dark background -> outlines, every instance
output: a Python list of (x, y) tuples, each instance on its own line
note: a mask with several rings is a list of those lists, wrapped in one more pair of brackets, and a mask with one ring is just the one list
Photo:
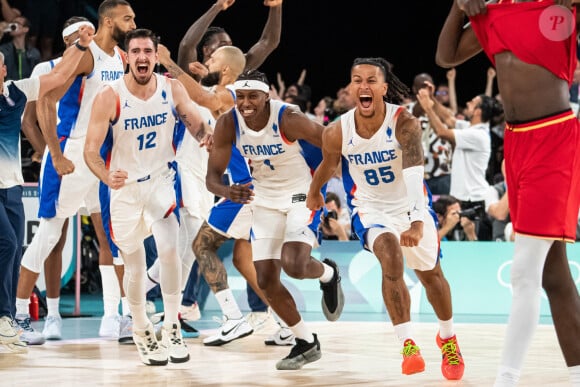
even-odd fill
[[(311, 86), (313, 107), (325, 95), (335, 96), (338, 89), (348, 83), (351, 64), (355, 57), (382, 56), (394, 65), (394, 72), (403, 82), (410, 86), (415, 75), (422, 72), (431, 73), (436, 83), (446, 81), (446, 70), (437, 66), (434, 60), (438, 36), (453, 0), (427, 1), (423, 0), (401, 1), (372, 0), (359, 3), (355, 1), (305, 0), (284, 0), (281, 41), (279, 46), (266, 60), (260, 69), (268, 75), (271, 83), (276, 84), (276, 73), (280, 72), (287, 86), (297, 81), (302, 69), (307, 69), (306, 83)], [(161, 36), (162, 43), (172, 51), (172, 56), (176, 61), (179, 42), (191, 24), (214, 4), (216, 0), (167, 0), (152, 3), (140, 0), (132, 0), (131, 4), (136, 14), (136, 26), (151, 29)], [(267, 18), (269, 8), (263, 5), (262, 0), (237, 0), (230, 8), (219, 13), (211, 25), (226, 28), (234, 44), (246, 52), (260, 37)], [(487, 69), (491, 62), (482, 54), (457, 67), (457, 81), (458, 101), (461, 106), (475, 95), (484, 92)], [(89, 4), (84, 15), (94, 20), (99, 1), (79, 2)], [(90, 16), (90, 7), (95, 11)]]

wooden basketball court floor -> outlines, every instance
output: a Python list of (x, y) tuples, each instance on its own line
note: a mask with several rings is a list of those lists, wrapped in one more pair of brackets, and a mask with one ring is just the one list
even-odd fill
[[(433, 322), (415, 322), (416, 339), (426, 363), (426, 372), (410, 376), (402, 375), (400, 348), (385, 314), (357, 314), (354, 318), (343, 315), (338, 322), (322, 321), (321, 316), (305, 317), (308, 325), (318, 334), (323, 358), (296, 371), (279, 371), (275, 369), (276, 361), (288, 355), (291, 347), (264, 346), (263, 340), (270, 332), (259, 332), (221, 347), (205, 347), (201, 339), (216, 330), (219, 325), (204, 314), (203, 318), (194, 324), (201, 332), (200, 338), (186, 340), (191, 356), (190, 362), (159, 367), (147, 366), (141, 363), (134, 345), (120, 344), (116, 341), (98, 338), (97, 334), (100, 318), (64, 318), (63, 340), (47, 342), (43, 345), (30, 347), (27, 354), (0, 353), (0, 386), (235, 386), (492, 386), (499, 359), (506, 324), (490, 322), (488, 317), (476, 322), (456, 322), (456, 332), (466, 364), (465, 374), (461, 381), (446, 381), (440, 373), (440, 353), (435, 343), (437, 324)], [(551, 324), (542, 322), (538, 327), (526, 359), (520, 386), (569, 386), (568, 373)], [(34, 322), (37, 329), (42, 327), (42, 322)]]

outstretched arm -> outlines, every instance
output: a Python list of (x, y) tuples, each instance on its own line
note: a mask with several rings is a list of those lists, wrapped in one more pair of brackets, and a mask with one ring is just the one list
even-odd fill
[(258, 68), (263, 64), (265, 60), (274, 50), (280, 43), (282, 20), (282, 0), (264, 0), (264, 5), (269, 6), (270, 9), (267, 21), (259, 41), (251, 47), (246, 54), (246, 70), (253, 70)]
[(483, 4), (482, 12), (486, 9), (483, 0), (453, 0), (453, 4), (441, 31), (438, 41), (435, 60), (438, 65), (446, 68), (455, 67), (460, 64), (479, 53), (482, 49), (474, 32), (471, 27), (464, 29), (465, 19), (465, 15), (457, 3), (459, 2), (466, 3), (472, 8), (477, 9)]
[(453, 130), (449, 129), (442, 121), (442, 120), (437, 113), (434, 108), (435, 102), (426, 91), (427, 90), (421, 89), (417, 95), (417, 100), (422, 107), (426, 115), (428, 116), (431, 127), (433, 128), (435, 132), (440, 138), (450, 141), (453, 146), (455, 146), (455, 136)]
[(212, 133), (207, 125), (204, 125), (204, 121), (197, 108), (191, 101), (184, 86), (177, 80), (170, 80), (172, 88), (173, 97), (176, 109), (179, 115), (180, 120), (183, 122), (193, 137), (202, 145), (210, 145), (210, 137)]
[(342, 134), (342, 129), (340, 119), (325, 127), (322, 137), (322, 149), (323, 159), (316, 169), (311, 182), (306, 202), (307, 207), (312, 210), (318, 210), (324, 206), (325, 200), (321, 192), (323, 185), (333, 176), (336, 169), (341, 160)]
[(234, 106), (234, 99), (232, 93), (228, 91), (225, 87), (218, 86), (212, 91), (207, 90), (191, 77), (182, 70), (171, 58), (168, 49), (159, 43), (158, 50), (160, 63), (166, 68), (173, 77), (181, 82), (187, 91), (190, 98), (198, 104), (207, 108), (213, 112), (218, 111), (223, 111)]
[(217, 15), (222, 11), (230, 7), (236, 0), (217, 0), (215, 4), (204, 14), (191, 25), (180, 42), (178, 52), (178, 63), (180, 68), (185, 72), (189, 72), (189, 63), (197, 61), (197, 47), (206, 31)]

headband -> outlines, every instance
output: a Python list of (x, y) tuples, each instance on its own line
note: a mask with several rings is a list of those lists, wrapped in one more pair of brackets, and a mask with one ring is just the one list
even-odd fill
[(91, 22), (87, 21), (81, 21), (70, 25), (62, 30), (62, 37), (64, 38), (76, 32), (83, 26), (88, 26), (93, 28), (94, 30), (94, 26)]
[(269, 93), (270, 89), (269, 85), (261, 81), (257, 80), (240, 80), (233, 83), (236, 90), (257, 90), (262, 91), (266, 93)]

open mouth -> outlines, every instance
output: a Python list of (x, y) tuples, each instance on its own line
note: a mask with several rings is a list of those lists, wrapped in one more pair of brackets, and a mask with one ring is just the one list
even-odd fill
[(363, 108), (368, 108), (372, 106), (373, 99), (371, 95), (361, 95), (359, 98), (360, 103)]
[(146, 64), (140, 64), (136, 66), (136, 68), (138, 73), (143, 75), (147, 74), (149, 66)]

